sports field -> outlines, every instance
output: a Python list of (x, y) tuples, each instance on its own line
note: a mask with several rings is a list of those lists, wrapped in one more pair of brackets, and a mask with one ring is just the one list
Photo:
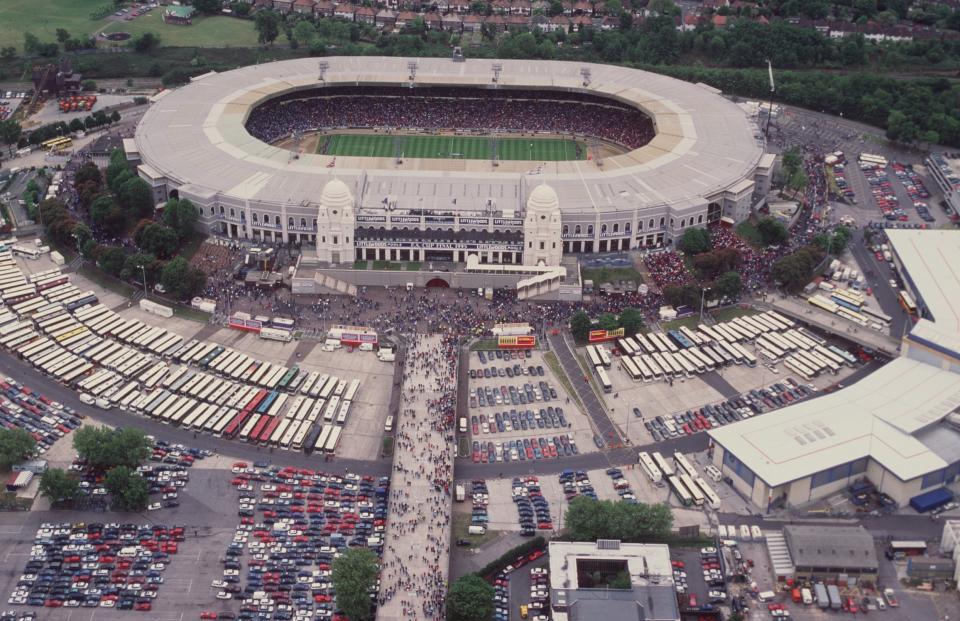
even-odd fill
[[(482, 137), (407, 135), (399, 136), (356, 134), (333, 134), (319, 137), (317, 152), (329, 155), (380, 157), (394, 157), (396, 153), (396, 139), (401, 141), (400, 156), (408, 158), (477, 159), (491, 159), (491, 139)], [(501, 160), (558, 161), (585, 159), (587, 154), (586, 144), (577, 141), (564, 139), (535, 139), (510, 138), (497, 140), (497, 158)]]

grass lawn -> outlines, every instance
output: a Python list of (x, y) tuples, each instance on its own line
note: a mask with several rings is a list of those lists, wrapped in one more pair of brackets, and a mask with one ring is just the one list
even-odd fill
[(358, 260), (354, 262), (353, 267), (354, 270), (366, 270), (368, 267), (368, 262), (365, 260)]
[(728, 321), (737, 317), (759, 314), (759, 311), (752, 308), (744, 308), (740, 306), (732, 306), (710, 313), (718, 323)]
[(382, 451), (381, 453), (383, 457), (392, 457), (394, 450), (394, 440), (393, 436), (387, 436), (382, 439)]
[(204, 323), (208, 323), (210, 319), (210, 314), (191, 307), (173, 306), (173, 310), (174, 316), (193, 321)]
[(420, 271), (422, 266), (421, 262), (417, 261), (410, 261), (405, 264), (406, 271)]
[(453, 529), (452, 537), (455, 542), (458, 539), (465, 539), (471, 542), (474, 547), (478, 547), (494, 539), (498, 536), (499, 531), (493, 531), (488, 528), (484, 535), (472, 535), (468, 534), (468, 530), (471, 520), (471, 514), (467, 512), (454, 511), (453, 516)]
[(85, 263), (78, 271), (81, 275), (107, 290), (112, 291), (126, 297), (130, 297), (134, 291), (133, 287), (119, 280), (110, 277), (88, 263)]
[(257, 45), (257, 37), (252, 21), (223, 16), (214, 16), (195, 18), (191, 26), (168, 25), (162, 22), (162, 9), (158, 8), (132, 20), (90, 19), (90, 15), (105, 5), (116, 11), (113, 0), (1, 0), (0, 5), (0, 41), (5, 45), (13, 45), (22, 52), (25, 31), (34, 34), (44, 43), (56, 41), (56, 28), (64, 28), (75, 38), (84, 38), (102, 30), (106, 32), (128, 32), (135, 36), (150, 31), (160, 35), (163, 46), (230, 47), (253, 47)]
[(148, 31), (160, 35), (162, 45), (170, 47), (215, 47), (219, 48), (240, 47), (253, 47), (257, 45), (257, 36), (252, 20), (246, 20), (225, 16), (209, 16), (195, 17), (192, 24), (187, 26), (163, 23), (161, 7), (130, 21), (113, 21), (102, 31), (106, 33), (119, 32), (127, 32), (135, 37)]
[(661, 323), (661, 330), (664, 331), (678, 329), (681, 327), (687, 327), (688, 329), (695, 330), (700, 322), (700, 318), (698, 314), (688, 317)]
[[(321, 137), (318, 143), (318, 151), (329, 155), (395, 157), (395, 141), (398, 137), (402, 142), (401, 153), (404, 157), (425, 158), (490, 159), (490, 139), (481, 137), (408, 135), (402, 136), (356, 134), (333, 134)], [(578, 155), (576, 141), (559, 139), (527, 139), (505, 138), (498, 141), (498, 159), (506, 160), (562, 161), (584, 159), (588, 150), (581, 142)]]
[(624, 267), (612, 268), (604, 267), (602, 268), (581, 268), (582, 280), (592, 280), (595, 287), (605, 283), (617, 283), (620, 281), (629, 281), (640, 285), (643, 281), (641, 274), (631, 267)]
[(467, 457), (471, 455), (469, 439), (466, 436), (462, 435), (458, 438), (458, 457)]
[(199, 248), (199, 246), (207, 239), (200, 235), (195, 235), (188, 240), (181, 250), (179, 254), (181, 256), (188, 261), (190, 261)]
[(373, 270), (385, 270), (398, 271), (402, 269), (402, 265), (400, 263), (385, 261), (373, 261)]
[(490, 351), (498, 349), (498, 340), (494, 338), (492, 339), (482, 339), (476, 341), (470, 345), (470, 351)]

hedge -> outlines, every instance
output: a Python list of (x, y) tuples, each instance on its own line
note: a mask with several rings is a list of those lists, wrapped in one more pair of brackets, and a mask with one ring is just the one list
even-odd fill
[(487, 580), (499, 573), (505, 567), (510, 564), (520, 556), (525, 555), (537, 549), (542, 549), (546, 547), (546, 540), (541, 536), (537, 536), (509, 550), (495, 560), (489, 563), (475, 573), (479, 576)]

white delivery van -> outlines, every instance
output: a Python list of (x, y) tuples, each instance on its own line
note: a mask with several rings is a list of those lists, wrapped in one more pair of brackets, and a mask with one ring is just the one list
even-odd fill
[(484, 535), (486, 531), (485, 527), (481, 525), (470, 525), (468, 528), (468, 534), (473, 535)]

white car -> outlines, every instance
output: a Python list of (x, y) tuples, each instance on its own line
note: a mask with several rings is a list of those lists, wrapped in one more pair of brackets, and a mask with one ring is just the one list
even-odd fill
[(216, 595), (216, 598), (222, 600), (227, 600), (232, 599), (232, 594), (228, 592), (223, 591), (219, 591)]
[(161, 509), (161, 503), (157, 502), (158, 503), (153, 503), (148, 506), (147, 509), (149, 511), (155, 511)]
[(99, 604), (100, 607), (110, 608), (115, 607), (116, 603), (114, 600), (102, 600)]
[(95, 403), (95, 398), (91, 395), (87, 393), (82, 393), (78, 396), (82, 404), (91, 405)]
[(226, 588), (227, 584), (225, 581), (221, 580), (214, 580), (210, 583), (212, 588), (217, 588), (221, 589)]

